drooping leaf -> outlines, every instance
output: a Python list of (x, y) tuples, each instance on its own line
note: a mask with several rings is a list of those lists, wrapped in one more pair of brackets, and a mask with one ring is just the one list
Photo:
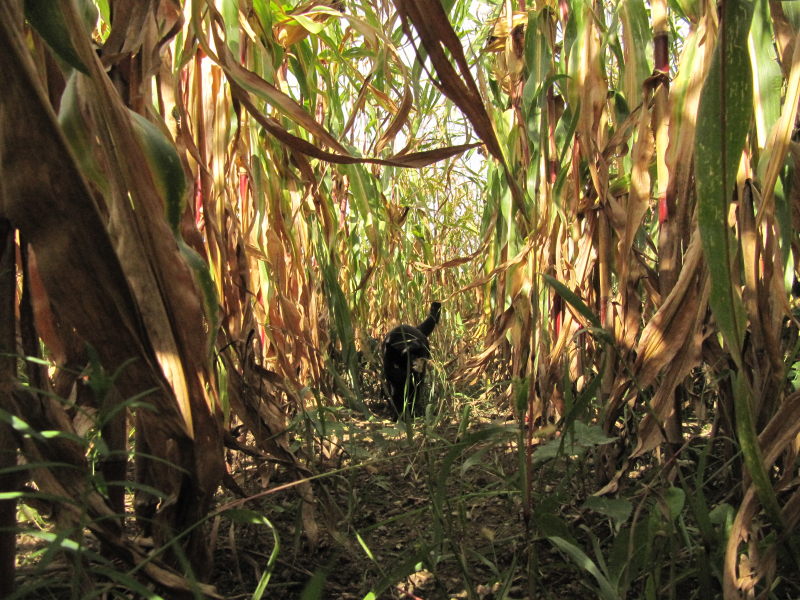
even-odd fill
[[(59, 57), (74, 68), (84, 73), (88, 73), (87, 67), (79, 57), (73, 45), (59, 3), (51, 0), (24, 0), (25, 16), (31, 24)], [(91, 3), (81, 2), (82, 6), (87, 7)], [(92, 6), (94, 10), (94, 16), (95, 22), (97, 17), (96, 9)], [(88, 28), (90, 32), (94, 25)]]

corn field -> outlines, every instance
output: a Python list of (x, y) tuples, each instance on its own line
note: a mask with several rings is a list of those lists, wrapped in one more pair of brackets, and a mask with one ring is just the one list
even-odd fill
[[(514, 0), (145, 0), (10, 0), (0, 5), (0, 517), (0, 597), (223, 598), (214, 543), (221, 518), (243, 528), (259, 526), (274, 543), (244, 597), (361, 598), (598, 598), (795, 598), (800, 596), (800, 336), (800, 4), (773, 0)], [(330, 524), (334, 481), (379, 474), (384, 456), (374, 439), (360, 461), (353, 445), (362, 425), (395, 428), (421, 462), (402, 468), (427, 472), (426, 530), (434, 539), (402, 564), (336, 595), (325, 583), (336, 567), (309, 571), (303, 594), (269, 590), (283, 560), (270, 502), (280, 492), (296, 506), (296, 535), (308, 555), (331, 545), (374, 561), (361, 532)], [(443, 320), (432, 337), (431, 399), (424, 419), (393, 423), (381, 418), (380, 338), (398, 322), (416, 322), (434, 299), (443, 302)], [(494, 485), (465, 491), (511, 503), (498, 525), (511, 530), (491, 576), (477, 576), (459, 526), (470, 527), (452, 477), (495, 461)], [(395, 587), (424, 566), (436, 576), (434, 554), (457, 565), (458, 586), (425, 593)], [(66, 595), (38, 596), (52, 580), (40, 576), (59, 555), (76, 570)], [(582, 582), (582, 592), (554, 587), (560, 568)], [(259, 463), (257, 489), (236, 468), (248, 459)], [(33, 538), (38, 559), (22, 547)]]

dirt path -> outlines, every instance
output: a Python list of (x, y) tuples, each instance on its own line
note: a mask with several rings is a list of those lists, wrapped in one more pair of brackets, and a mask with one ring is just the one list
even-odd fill
[[(455, 424), (441, 424), (434, 430), (427, 430), (420, 419), (409, 430), (390, 421), (355, 421), (342, 429), (339, 465), (315, 482), (321, 538), (317, 548), (310, 548), (300, 532), (298, 495), (285, 491), (249, 508), (263, 512), (276, 528), (281, 542), (279, 556), (265, 598), (302, 598), (304, 588), (310, 597), (340, 600), (371, 598), (422, 598), (429, 600), (470, 597), (484, 599), (499, 597), (502, 590), (507, 598), (584, 598), (587, 590), (577, 583), (574, 570), (545, 542), (535, 542), (535, 553), (523, 551), (526, 543), (516, 466), (519, 459), (514, 442), (514, 425), (493, 426), (487, 422), (477, 423), (472, 433), (460, 432)], [(264, 527), (223, 524), (219, 531), (215, 581), (220, 591), (230, 598), (250, 595), (273, 547), (271, 533)], [(527, 574), (532, 568), (536, 593), (530, 596)], [(532, 554), (537, 559), (527, 565)]]

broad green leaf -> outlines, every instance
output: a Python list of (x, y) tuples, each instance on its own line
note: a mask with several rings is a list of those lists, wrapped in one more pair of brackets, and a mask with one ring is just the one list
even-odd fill
[(724, 0), (722, 21), (711, 66), (701, 94), (697, 120), (698, 124), (695, 145), (695, 172), (698, 202), (698, 220), (712, 284), (710, 304), (721, 332), (737, 364), (741, 366), (741, 352), (743, 341), (745, 319), (742, 301), (732, 279), (736, 249), (728, 223), (728, 215), (739, 165), (745, 141), (752, 120), (753, 82), (747, 43), (754, 5), (747, 0)]
[(583, 507), (591, 510), (606, 516), (613, 520), (615, 530), (618, 530), (628, 519), (632, 512), (633, 506), (628, 500), (595, 496), (591, 496), (584, 502)]
[(610, 437), (605, 434), (599, 425), (589, 425), (580, 421), (575, 421), (573, 433), (576, 443), (580, 443), (588, 447), (608, 444), (616, 441), (617, 437)]
[(756, 430), (752, 391), (745, 370), (741, 353), (744, 339), (745, 317), (742, 301), (732, 275), (736, 248), (728, 223), (728, 214), (742, 152), (753, 114), (753, 92), (752, 71), (747, 45), (754, 6), (748, 0), (724, 0), (722, 7), (722, 19), (711, 67), (702, 92), (698, 114), (698, 126), (695, 147), (695, 174), (697, 182), (698, 218), (705, 256), (708, 263), (712, 287), (709, 302), (721, 333), (738, 368), (733, 387), (737, 437), (741, 447), (744, 460), (760, 500), (775, 526), (781, 530), (782, 522), (780, 508), (762, 459)]
[(231, 50), (235, 55), (239, 55), (240, 41), (239, 12), (238, 2), (235, 0), (223, 0), (221, 4), (221, 10), (225, 25), (225, 40)]
[[(758, 146), (764, 149), (770, 131), (780, 116), (782, 91), (784, 83), (780, 67), (776, 59), (772, 21), (767, 0), (756, 0), (750, 37), (751, 49), (751, 64), (754, 70), (754, 113)], [(762, 180), (767, 166), (767, 160), (760, 160), (758, 165), (759, 179)]]
[[(29, 22), (49, 45), (58, 57), (77, 70), (88, 74), (88, 69), (79, 57), (72, 43), (58, 2), (51, 0), (25, 0), (25, 15)], [(82, 2), (80, 5), (84, 12), (83, 16), (87, 23), (88, 34), (94, 26), (88, 26), (92, 21), (92, 8), (94, 12), (94, 21), (97, 21), (97, 9), (89, 3)]]
[(80, 170), (84, 177), (96, 185), (98, 189), (104, 192), (108, 189), (108, 179), (101, 171), (93, 154), (93, 140), (91, 134), (91, 129), (81, 110), (80, 94), (79, 85), (84, 75), (78, 72), (73, 72), (67, 81), (60, 103), (58, 119), (65, 137), (77, 160)]
[(714, 507), (708, 514), (709, 519), (713, 524), (725, 527), (726, 529), (732, 525), (735, 515), (735, 509), (729, 504), (723, 503)]
[(652, 68), (647, 59), (646, 51), (652, 44), (652, 33), (649, 26), (647, 9), (643, 0), (625, 0), (621, 3), (620, 12), (620, 17), (622, 21), (624, 45), (626, 53), (623, 68), (624, 96), (629, 106), (634, 107), (641, 103), (642, 92), (641, 87), (643, 82), (652, 73)]
[(533, 460), (535, 464), (551, 458), (564, 455), (570, 456), (583, 454), (588, 449), (600, 445), (604, 445), (615, 442), (616, 438), (606, 436), (598, 425), (587, 425), (580, 421), (575, 421), (572, 429), (565, 432), (561, 437), (549, 441), (535, 450)]
[(673, 521), (680, 515), (684, 507), (686, 499), (686, 492), (681, 488), (673, 486), (667, 489), (664, 498), (665, 503), (669, 509), (670, 517)]
[(185, 205), (186, 179), (180, 158), (174, 145), (161, 130), (143, 116), (133, 111), (129, 111), (135, 130), (141, 141), (148, 165), (154, 178), (154, 182), (165, 203), (167, 219), (171, 229), (175, 233), (179, 232), (180, 220)]
[(205, 314), (208, 324), (208, 343), (209, 355), (213, 353), (214, 344), (218, 334), (217, 330), (220, 318), (219, 299), (216, 286), (208, 264), (198, 253), (181, 239), (176, 237), (179, 252), (190, 268), (197, 284), (202, 294)]

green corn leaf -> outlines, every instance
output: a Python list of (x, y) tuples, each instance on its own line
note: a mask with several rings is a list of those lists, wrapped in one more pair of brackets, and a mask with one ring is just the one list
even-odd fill
[(208, 264), (195, 250), (186, 244), (183, 240), (176, 236), (179, 252), (192, 271), (196, 283), (202, 292), (204, 310), (208, 323), (208, 348), (209, 354), (213, 353), (218, 328), (220, 320), (219, 299), (216, 286)]
[(628, 51), (624, 65), (624, 96), (630, 107), (635, 107), (641, 100), (641, 83), (650, 75), (652, 68), (647, 59), (646, 50), (651, 43), (650, 39), (651, 33), (648, 21), (647, 10), (642, 0), (627, 0), (620, 5), (620, 16), (623, 27), (623, 38)]
[(598, 317), (579, 297), (563, 284), (550, 275), (544, 274), (542, 277), (563, 299), (577, 310), (579, 314), (586, 318), (594, 327), (601, 328), (602, 326)]
[[(755, 4), (755, 8), (750, 36), (752, 44), (751, 51), (752, 58), (751, 63), (755, 71), (753, 79), (755, 83), (754, 96), (755, 123), (759, 148), (764, 148), (770, 131), (780, 116), (782, 92), (784, 82), (780, 67), (776, 60), (774, 45), (774, 35), (768, 0), (758, 0)], [(759, 179), (763, 179), (768, 160), (759, 160), (758, 168)]]
[(709, 266), (712, 286), (710, 304), (722, 334), (737, 364), (741, 365), (741, 353), (744, 331), (744, 311), (741, 298), (734, 286), (731, 271), (736, 250), (728, 224), (728, 212), (743, 148), (752, 118), (753, 92), (752, 74), (747, 43), (754, 6), (748, 0), (724, 0), (721, 26), (711, 66), (701, 96), (697, 119), (698, 125), (695, 146), (695, 172), (697, 180), (698, 218), (706, 260)]
[(697, 179), (698, 217), (705, 256), (709, 266), (712, 288), (709, 302), (723, 337), (738, 367), (735, 377), (734, 396), (737, 435), (746, 465), (760, 500), (775, 526), (782, 529), (780, 509), (762, 459), (756, 431), (752, 394), (745, 372), (741, 353), (745, 328), (745, 317), (743, 305), (731, 274), (735, 252), (734, 240), (728, 226), (727, 217), (737, 171), (753, 113), (753, 93), (752, 72), (747, 43), (754, 7), (748, 0), (724, 0), (722, 8), (722, 22), (710, 71), (702, 92), (698, 114), (698, 126), (695, 147), (695, 171)]
[(146, 159), (154, 179), (155, 184), (165, 203), (167, 217), (170, 227), (174, 233), (178, 231), (184, 204), (184, 197), (186, 190), (186, 180), (179, 156), (175, 147), (162, 131), (144, 117), (136, 112), (129, 111), (136, 132), (141, 140)]
[[(79, 57), (72, 43), (58, 2), (39, 0), (26, 0), (24, 4), (25, 14), (28, 21), (51, 48), (56, 55), (70, 66), (88, 75), (88, 69)], [(81, 7), (84, 11), (84, 18), (89, 24), (91, 21), (91, 12), (87, 12), (88, 3), (81, 3)], [(88, 8), (94, 8), (94, 20), (97, 20), (97, 12), (93, 5)]]

